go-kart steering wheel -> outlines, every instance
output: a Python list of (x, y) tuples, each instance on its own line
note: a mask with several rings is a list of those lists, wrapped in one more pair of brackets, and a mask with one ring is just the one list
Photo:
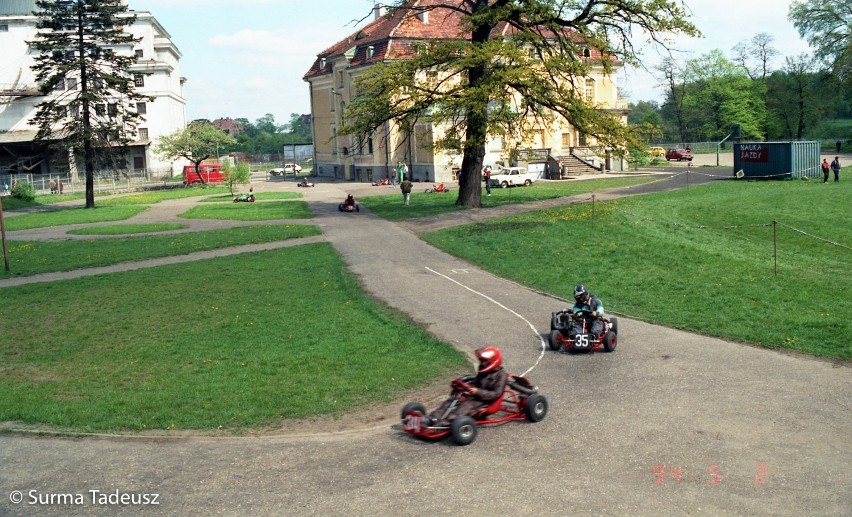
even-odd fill
[(473, 386), (459, 379), (454, 379), (451, 383), (452, 388), (456, 390), (467, 392), (473, 389)]

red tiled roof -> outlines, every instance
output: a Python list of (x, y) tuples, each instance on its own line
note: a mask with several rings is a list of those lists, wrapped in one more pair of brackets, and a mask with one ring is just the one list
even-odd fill
[[(429, 20), (425, 23), (417, 15), (418, 11), (410, 7), (425, 7), (446, 2), (446, 0), (412, 0), (407, 8), (399, 8), (372, 22), (318, 54), (312, 66), (305, 75), (304, 80), (332, 72), (331, 59), (342, 56), (354, 49), (354, 55), (350, 58), (349, 66), (354, 67), (379, 61), (407, 59), (414, 55), (414, 43), (434, 39), (470, 39), (470, 34), (463, 29), (462, 22), (466, 14), (440, 6), (426, 12)], [(503, 21), (494, 31), (494, 36), (509, 37), (517, 30)], [(587, 60), (600, 60), (603, 54), (597, 49), (590, 49), (591, 55)], [(372, 48), (372, 56), (368, 55)]]

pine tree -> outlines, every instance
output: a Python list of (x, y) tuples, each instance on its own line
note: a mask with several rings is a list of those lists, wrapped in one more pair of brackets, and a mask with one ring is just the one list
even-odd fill
[(46, 100), (38, 105), (34, 121), (39, 129), (35, 140), (45, 142), (71, 160), (82, 154), (86, 179), (86, 208), (94, 208), (94, 173), (101, 168), (123, 169), (127, 167), (125, 152), (127, 144), (134, 140), (141, 115), (136, 111), (137, 103), (151, 100), (135, 91), (135, 76), (130, 69), (137, 59), (131, 47), (138, 41), (124, 29), (135, 21), (135, 15), (129, 15), (124, 0), (36, 0), (37, 37), (31, 44), (39, 53), (32, 68)]

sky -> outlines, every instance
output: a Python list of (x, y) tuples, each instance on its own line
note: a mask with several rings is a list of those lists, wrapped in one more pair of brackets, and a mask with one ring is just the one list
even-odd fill
[[(151, 12), (171, 36), (182, 55), (180, 63), (181, 73), (186, 79), (187, 119), (245, 118), (253, 122), (267, 114), (272, 114), (278, 124), (287, 124), (292, 113), (305, 114), (310, 112), (308, 84), (302, 78), (318, 54), (373, 19), (371, 13), (374, 0), (157, 0), (128, 0), (130, 9)], [(773, 46), (781, 54), (771, 63), (773, 69), (782, 68), (785, 59), (811, 50), (786, 17), (791, 0), (683, 0), (692, 14), (690, 18), (703, 34), (702, 38), (677, 37), (670, 42), (680, 56), (687, 60), (719, 48), (730, 59), (733, 46), (763, 31), (774, 36)], [(647, 69), (624, 69), (618, 80), (619, 87), (630, 101), (651, 100), (662, 101), (663, 92), (650, 70), (663, 59), (653, 48), (644, 48), (643, 61)]]

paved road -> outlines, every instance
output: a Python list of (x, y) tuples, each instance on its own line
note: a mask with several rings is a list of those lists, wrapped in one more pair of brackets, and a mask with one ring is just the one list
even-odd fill
[[(852, 463), (852, 405), (849, 367), (760, 349), (621, 318), (619, 350), (615, 354), (567, 355), (545, 352), (541, 335), (548, 330), (549, 313), (563, 303), (490, 274), (424, 244), (410, 225), (388, 223), (368, 213), (340, 214), (335, 207), (345, 192), (376, 192), (379, 187), (360, 187), (350, 184), (323, 184), (305, 192), (324, 234), (373, 296), (423, 322), (433, 334), (469, 352), (486, 342), (502, 347), (509, 370), (517, 374), (527, 370), (551, 403), (548, 417), (538, 424), (516, 423), (483, 430), (471, 447), (414, 441), (399, 431), (394, 408), (383, 408), (376, 418), (344, 431), (303, 435), (286, 423), (280, 435), (242, 438), (73, 438), (0, 435), (0, 515), (122, 515), (147, 510), (154, 515), (422, 515), (426, 514), (497, 515), (850, 515), (852, 508), (849, 468)], [(93, 505), (90, 491), (159, 494), (157, 507)], [(83, 495), (82, 505), (28, 505), (30, 489), (43, 497), (59, 493)], [(25, 504), (9, 503), (12, 490), (24, 491)], [(451, 217), (429, 222), (436, 227), (455, 224)], [(281, 183), (255, 188), (292, 188)]]

